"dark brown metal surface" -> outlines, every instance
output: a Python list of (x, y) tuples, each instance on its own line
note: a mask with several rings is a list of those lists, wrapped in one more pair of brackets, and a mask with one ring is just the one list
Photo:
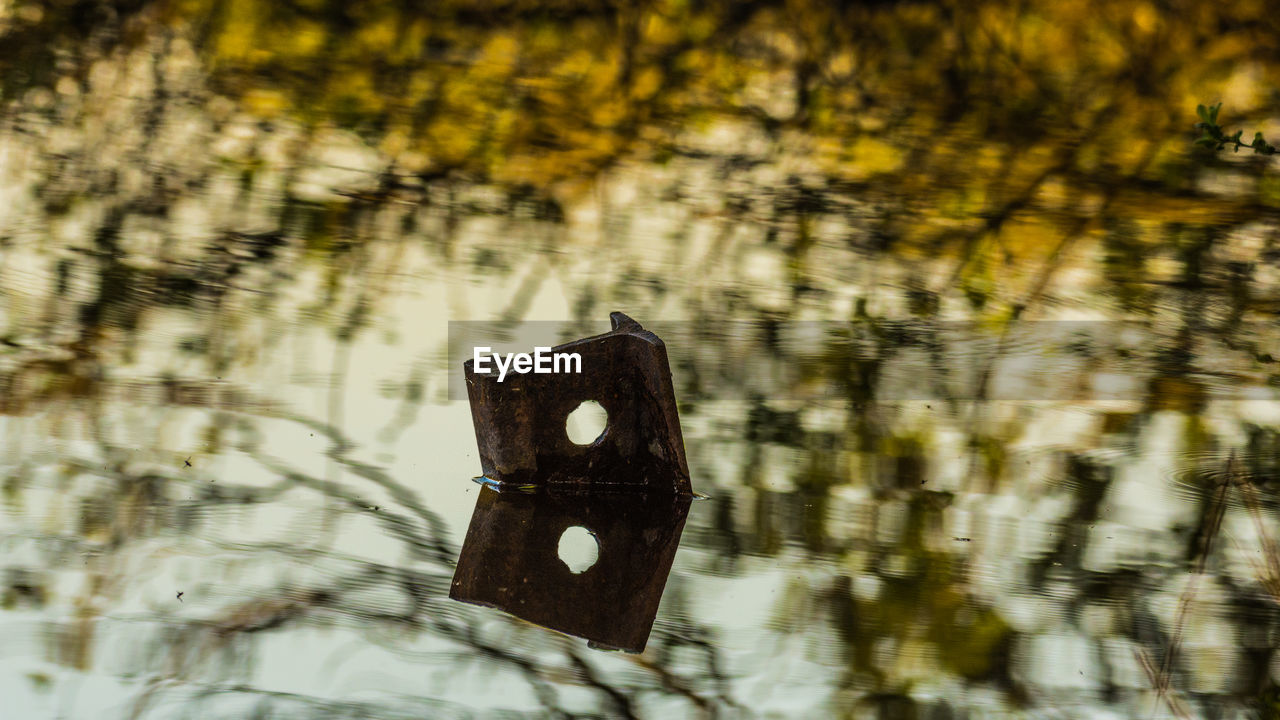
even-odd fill
[[(496, 607), (523, 619), (612, 648), (638, 652), (645, 648), (683, 528), (692, 497), (667, 493), (538, 493), (500, 492), (484, 486), (479, 497), (453, 579), (450, 596), (457, 600)], [(583, 526), (595, 535), (600, 549), (596, 563), (580, 574), (573, 574), (557, 553), (563, 531), (572, 526)]]
[[(464, 363), (465, 378), (484, 476), (498, 485), (534, 486), (566, 485), (581, 489), (636, 489), (690, 495), (691, 487), (666, 349), (662, 341), (624, 314), (611, 313), (611, 332), (557, 346), (552, 351), (581, 355), (581, 373), (525, 374), (510, 373), (499, 383), (497, 373), (477, 374), (470, 359)], [(595, 442), (586, 446), (574, 444), (566, 435), (566, 418), (585, 400), (596, 400), (608, 413), (607, 428)]]

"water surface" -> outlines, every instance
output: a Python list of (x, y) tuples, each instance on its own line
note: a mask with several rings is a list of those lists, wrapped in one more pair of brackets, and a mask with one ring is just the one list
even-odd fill
[[(1222, 100), (1227, 128), (1280, 136), (1280, 20), (1265, 3), (1161, 3), (473, 2), (436, 3), (84, 0), (0, 5), (0, 552), (5, 706), (18, 718), (383, 718), (528, 716), (958, 718), (1276, 717), (1280, 701), (1277, 522), (1280, 182), (1275, 158), (1194, 148), (1195, 104)], [(569, 339), (603, 331), (610, 311), (622, 310), (667, 339), (694, 488), (712, 497), (693, 504), (645, 653), (619, 654), (448, 597), (449, 583), (480, 486), (469, 406), (450, 396), (449, 321), (559, 322)]]

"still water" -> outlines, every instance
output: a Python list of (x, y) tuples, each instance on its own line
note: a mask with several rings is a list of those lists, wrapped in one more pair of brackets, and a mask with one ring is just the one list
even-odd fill
[[(1267, 3), (1101, 2), (592, 2), (260, 2), (256, 0), (10, 0), (0, 10), (0, 718), (836, 717), (861, 718), (1280, 718), (1280, 371), (1280, 164), (1272, 157), (1194, 147), (1195, 104), (1222, 101), (1226, 129), (1280, 137), (1280, 21)], [(711, 498), (691, 504), (644, 653), (608, 652), (493, 610), (449, 600), (450, 583), (479, 492), (476, 439), (449, 339), (449, 322), (558, 323), (566, 340), (608, 330), (608, 312), (622, 310), (666, 339), (693, 487)]]

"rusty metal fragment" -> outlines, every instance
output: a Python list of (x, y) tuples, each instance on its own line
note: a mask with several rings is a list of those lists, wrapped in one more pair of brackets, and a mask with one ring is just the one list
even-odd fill
[[(640, 653), (645, 647), (684, 526), (692, 496), (666, 493), (539, 493), (499, 492), (487, 486), (481, 490), (451, 585), (450, 598), (495, 607), (534, 623), (591, 641), (597, 646)], [(582, 526), (595, 535), (600, 550), (596, 563), (579, 574), (574, 574), (558, 555), (559, 541), (566, 528)]]
[[(610, 332), (557, 346), (552, 351), (581, 355), (581, 373), (509, 374), (499, 383), (497, 373), (476, 373), (471, 360), (464, 362), (466, 383), (484, 477), (498, 486), (566, 486), (581, 490), (610, 489), (640, 489), (686, 495), (692, 493), (665, 343), (628, 316), (615, 311)], [(587, 399), (597, 401), (608, 414), (606, 429), (594, 443), (578, 446), (566, 436), (566, 417)]]
[[(495, 607), (531, 622), (592, 641), (597, 646), (640, 652), (645, 647), (680, 539), (692, 496), (668, 359), (663, 341), (620, 312), (611, 314), (612, 331), (552, 348), (552, 352), (580, 354), (581, 373), (509, 374), (499, 383), (497, 373), (475, 373), (473, 360), (463, 364), (486, 487), (481, 490), (454, 575), (450, 596), (457, 600)], [(597, 401), (609, 415), (604, 432), (590, 445), (576, 445), (566, 434), (566, 418), (587, 399)], [(588, 529), (598, 543), (599, 557), (588, 569), (576, 575), (559, 556), (560, 537), (573, 525)]]

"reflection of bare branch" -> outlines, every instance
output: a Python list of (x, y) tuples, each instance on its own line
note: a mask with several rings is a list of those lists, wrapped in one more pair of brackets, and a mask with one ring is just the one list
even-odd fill
[(1259, 550), (1264, 558), (1262, 566), (1255, 565), (1255, 572), (1261, 584), (1276, 602), (1280, 604), (1280, 546), (1272, 536), (1262, 515), (1262, 508), (1252, 478), (1243, 475), (1236, 485), (1240, 491), (1246, 507), (1255, 524), (1260, 544)]
[(1157, 688), (1157, 710), (1159, 702), (1163, 700), (1168, 706), (1173, 714), (1180, 720), (1192, 720), (1189, 712), (1179, 696), (1160, 689), (1164, 681), (1161, 673), (1154, 668), (1145, 649), (1138, 648), (1133, 651), (1136, 658), (1153, 687)]
[(1196, 561), (1187, 585), (1179, 599), (1172, 632), (1159, 669), (1154, 674), (1145, 650), (1138, 651), (1144, 669), (1150, 677), (1157, 696), (1157, 703), (1164, 701), (1179, 718), (1188, 717), (1180, 700), (1170, 692), (1170, 685), (1182, 643), (1187, 614), (1196, 597), (1199, 582), (1205, 571), (1214, 540), (1219, 532), (1225, 514), (1227, 491), (1238, 480), (1235, 456), (1231, 454), (1226, 470), (1203, 512), (1203, 523), (1195, 556)]
[(608, 700), (616, 715), (631, 720), (636, 720), (635, 708), (633, 700), (629, 694), (601, 679), (595, 669), (575, 649), (567, 649), (567, 654), (577, 676), (589, 686), (601, 692)]

